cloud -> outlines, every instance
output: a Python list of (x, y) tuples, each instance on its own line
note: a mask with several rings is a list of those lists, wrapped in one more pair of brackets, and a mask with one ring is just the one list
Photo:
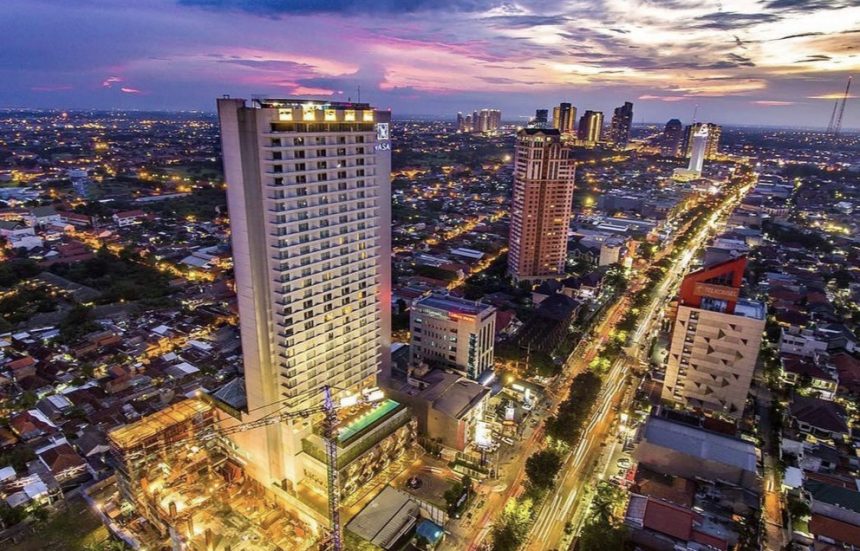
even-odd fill
[(115, 76), (109, 76), (102, 81), (101, 85), (102, 87), (111, 88), (114, 84), (122, 82), (122, 78)]
[(770, 100), (756, 100), (751, 102), (756, 105), (765, 106), (774, 106), (774, 107), (795, 105), (797, 102), (792, 101)]
[[(838, 93), (831, 93), (813, 96), (808, 96), (808, 99), (835, 100), (841, 100), (844, 96), (844, 92), (840, 92)], [(856, 99), (860, 96), (849, 94), (847, 97), (850, 99)]]
[(688, 96), (668, 96), (646, 95), (642, 95), (637, 98), (639, 100), (651, 100), (667, 102), (673, 102), (684, 101), (692, 98)]
[(74, 87), (70, 85), (41, 85), (39, 86), (32, 86), (29, 90), (36, 92), (51, 92), (66, 91), (74, 89)]
[(342, 15), (357, 15), (371, 13), (404, 14), (433, 11), (472, 13), (488, 11), (505, 7), (510, 3), (502, 0), (377, 0), (373, 1), (337, 0), (179, 0), (179, 4), (216, 10), (243, 11), (259, 14), (279, 15), (283, 14), (306, 15), (332, 13)]
[(121, 92), (129, 94), (140, 94), (143, 92), (139, 89), (130, 87), (122, 87), (120, 88)]
[(780, 16), (774, 14), (764, 13), (713, 12), (709, 14), (696, 17), (695, 21), (700, 22), (692, 26), (693, 28), (700, 29), (731, 30), (744, 28), (764, 23), (771, 23), (781, 20)]
[(860, 1), (856, 0), (772, 0), (764, 3), (765, 9), (806, 12), (824, 10), (834, 10), (860, 6)]

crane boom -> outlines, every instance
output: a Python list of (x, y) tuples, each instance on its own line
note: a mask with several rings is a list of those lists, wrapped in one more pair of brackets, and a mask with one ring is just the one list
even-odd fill
[(838, 136), (841, 130), (845, 108), (849, 94), (850, 89), (853, 77), (849, 76), (845, 91), (839, 107), (838, 115), (835, 122), (833, 132), (834, 136)]

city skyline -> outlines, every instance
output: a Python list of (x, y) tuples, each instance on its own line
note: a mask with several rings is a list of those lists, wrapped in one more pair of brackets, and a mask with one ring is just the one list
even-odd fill
[[(848, 76), (860, 67), (854, 58), (852, 22), (860, 10), (853, 2), (804, 3), (781, 0), (765, 2), (673, 2), (671, 7), (647, 2), (571, 2), (550, 12), (533, 3), (508, 4), (490, 1), (412, 3), (403, 7), (389, 2), (363, 6), (340, 2), (318, 3), (161, 0), (140, 6), (98, 2), (13, 1), (4, 6), (8, 18), (0, 26), (9, 44), (0, 58), (0, 73), (7, 84), (0, 93), (0, 107), (17, 108), (180, 110), (215, 111), (211, 97), (275, 94), (341, 101), (361, 99), (403, 115), (452, 115), (460, 105), (492, 105), (507, 113), (506, 120), (523, 120), (535, 110), (570, 100), (579, 108), (607, 112), (627, 100), (636, 104), (636, 123), (694, 118), (732, 124), (826, 127), (835, 99), (842, 94)], [(843, 127), (860, 127), (860, 114), (849, 102)], [(337, 36), (337, 40), (317, 41), (318, 36)]]

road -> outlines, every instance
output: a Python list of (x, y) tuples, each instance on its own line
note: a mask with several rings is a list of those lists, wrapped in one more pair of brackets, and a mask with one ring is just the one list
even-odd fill
[(646, 343), (666, 303), (673, 295), (683, 276), (687, 271), (696, 253), (717, 229), (745, 193), (741, 192), (736, 198), (729, 199), (711, 215), (710, 219), (689, 242), (680, 258), (665, 275), (655, 292), (652, 301), (645, 310), (640, 326), (633, 334), (630, 347), (635, 356), (618, 359), (604, 380), (604, 388), (598, 401), (599, 406), (593, 414), (584, 434), (588, 435), (571, 453), (564, 463), (559, 480), (544, 502), (537, 514), (524, 547), (527, 551), (542, 551), (565, 548), (569, 536), (565, 533), (566, 524), (572, 519), (576, 521), (572, 532), (577, 534), (591, 500), (582, 498), (584, 487), (592, 481), (591, 474), (601, 453), (601, 446), (609, 436), (614, 439), (617, 435), (608, 433), (614, 422), (616, 409), (626, 409), (630, 403), (621, 403), (625, 380), (631, 369), (639, 362), (640, 344)]
[[(522, 482), (525, 475), (524, 470), (526, 459), (543, 445), (543, 421), (555, 411), (559, 403), (566, 397), (566, 392), (558, 392), (548, 389), (549, 405), (534, 414), (540, 423), (521, 445), (514, 449), (506, 449), (508, 456), (501, 470), (500, 479), (487, 481), (487, 487), (479, 490), (486, 494), (484, 508), (476, 513), (477, 522), (473, 523), (460, 522), (456, 523), (440, 549), (446, 551), (476, 550), (486, 538), (492, 527), (492, 521), (497, 518), (505, 504), (512, 498), (519, 496), (523, 490)], [(566, 362), (563, 374), (552, 387), (558, 389), (567, 389), (572, 378), (585, 369), (609, 337), (614, 327), (625, 313), (628, 303), (627, 298), (622, 298), (610, 306), (605, 317), (597, 326), (595, 331), (596, 337), (581, 344), (573, 351)]]

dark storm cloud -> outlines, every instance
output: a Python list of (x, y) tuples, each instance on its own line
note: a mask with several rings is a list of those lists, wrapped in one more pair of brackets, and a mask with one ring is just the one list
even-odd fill
[(779, 41), (784, 40), (809, 37), (822, 35), (825, 33), (819, 32), (808, 32), (806, 33), (793, 34), (781, 37), (777, 39), (775, 39)]
[(829, 55), (817, 54), (815, 55), (810, 55), (806, 58), (794, 62), (796, 63), (814, 63), (819, 62), (828, 61), (832, 59)]
[(764, 13), (716, 12), (698, 17), (694, 18), (698, 23), (694, 24), (692, 28), (703, 29), (728, 30), (741, 29), (746, 27), (763, 23), (770, 23), (775, 22), (781, 19), (779, 15)]
[(510, 4), (502, 0), (351, 0), (179, 0), (179, 4), (210, 9), (244, 11), (263, 15), (300, 14), (323, 14), (327, 13), (346, 14), (387, 13), (394, 14), (433, 11), (460, 12), (481, 12)]
[(762, 3), (765, 9), (789, 11), (800, 11), (805, 12), (823, 10), (830, 10), (841, 9), (860, 6), (860, 0), (767, 0)]
[(506, 15), (502, 16), (496, 16), (483, 18), (482, 21), (494, 28), (517, 29), (526, 29), (539, 26), (554, 25), (562, 24), (570, 20), (566, 17), (562, 16), (519, 15)]

